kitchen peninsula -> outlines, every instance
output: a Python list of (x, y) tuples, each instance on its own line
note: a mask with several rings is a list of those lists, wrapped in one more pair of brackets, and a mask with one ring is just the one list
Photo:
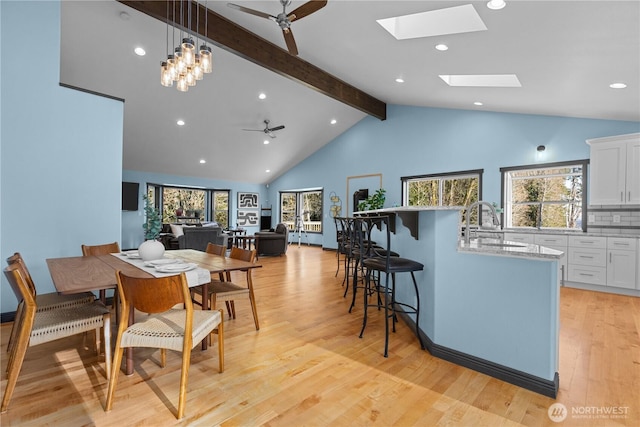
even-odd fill
[[(403, 256), (424, 263), (424, 271), (416, 273), (420, 294), (421, 310), (419, 327), (429, 350), (433, 355), (487, 374), (548, 396), (555, 397), (558, 391), (559, 295), (558, 260), (563, 256), (562, 252), (534, 245), (498, 245), (491, 241), (476, 241), (466, 244), (460, 239), (460, 208), (440, 207), (397, 207), (357, 213), (353, 215), (389, 214), (398, 218), (393, 239), (393, 249)], [(396, 299), (414, 305), (413, 286), (401, 274), (397, 278)], [(404, 319), (411, 323), (416, 319), (406, 315)]]

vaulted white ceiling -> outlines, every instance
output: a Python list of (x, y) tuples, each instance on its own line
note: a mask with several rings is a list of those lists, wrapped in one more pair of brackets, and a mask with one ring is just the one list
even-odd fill
[[(300, 58), (387, 103), (392, 104), (635, 121), (640, 121), (640, 1), (508, 1), (504, 10), (487, 9), (486, 2), (330, 0), (325, 8), (292, 24)], [(186, 93), (159, 85), (160, 63), (166, 56), (166, 24), (114, 1), (62, 1), (61, 83), (124, 99), (124, 169), (256, 183), (268, 183), (364, 118), (364, 113), (214, 46), (214, 71)], [(376, 19), (472, 4), (488, 30), (396, 41)], [(281, 30), (274, 22), (227, 7), (227, 1), (207, 1), (210, 9), (286, 50)], [(450, 87), (438, 76), (445, 74), (516, 74), (522, 88)], [(233, 0), (237, 4), (276, 15), (283, 9), (278, 0), (249, 1)], [(259, 132), (246, 132), (244, 128), (261, 129), (268, 118), (273, 126), (285, 125), (274, 140)], [(135, 56), (133, 49), (139, 45), (147, 51), (144, 57)], [(610, 89), (610, 83), (625, 82), (627, 89)], [(441, 42), (450, 47), (444, 53), (433, 48)], [(305, 2), (293, 1), (288, 12)], [(186, 122), (183, 127), (175, 124), (179, 118)], [(264, 100), (257, 99), (260, 92), (267, 94)]]

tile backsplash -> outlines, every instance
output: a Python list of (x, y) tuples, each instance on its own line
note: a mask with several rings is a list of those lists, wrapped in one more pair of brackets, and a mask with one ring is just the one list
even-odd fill
[(601, 233), (614, 234), (619, 233), (622, 235), (640, 235), (640, 205), (592, 205), (588, 207), (588, 216), (587, 231), (590, 233)]

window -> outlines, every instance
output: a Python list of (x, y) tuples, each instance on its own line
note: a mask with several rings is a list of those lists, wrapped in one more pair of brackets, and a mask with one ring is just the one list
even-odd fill
[(187, 222), (194, 221), (216, 221), (222, 228), (228, 228), (229, 210), (229, 190), (214, 190), (206, 189), (148, 184), (147, 189), (147, 193), (150, 199), (162, 214), (163, 223)]
[(211, 218), (224, 228), (228, 228), (229, 224), (229, 191), (222, 191), (214, 190), (210, 193), (212, 194), (211, 201), (211, 210), (213, 214)]
[(322, 233), (323, 190), (313, 190), (280, 192), (280, 222), (286, 224), (290, 230), (294, 231), (296, 228), (296, 220), (299, 220), (301, 225), (306, 232), (313, 232)]
[(467, 206), (479, 200), (481, 196), (481, 179), (483, 170), (471, 170), (469, 171), (454, 172), (445, 174), (439, 174), (404, 177), (401, 178), (403, 187), (403, 206)]
[(586, 201), (583, 195), (583, 183), (585, 179), (587, 160), (539, 165), (505, 168), (501, 168), (503, 187), (503, 205), (505, 209), (505, 227), (523, 227), (586, 230), (586, 222), (583, 217), (586, 213)]

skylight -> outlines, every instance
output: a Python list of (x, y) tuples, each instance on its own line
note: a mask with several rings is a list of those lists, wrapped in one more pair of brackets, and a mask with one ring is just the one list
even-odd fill
[(495, 75), (438, 75), (442, 80), (450, 86), (463, 87), (521, 87), (521, 84), (515, 74), (499, 74)]
[(462, 33), (487, 30), (487, 28), (473, 6), (470, 4), (454, 7), (377, 20), (377, 22), (398, 40)]

